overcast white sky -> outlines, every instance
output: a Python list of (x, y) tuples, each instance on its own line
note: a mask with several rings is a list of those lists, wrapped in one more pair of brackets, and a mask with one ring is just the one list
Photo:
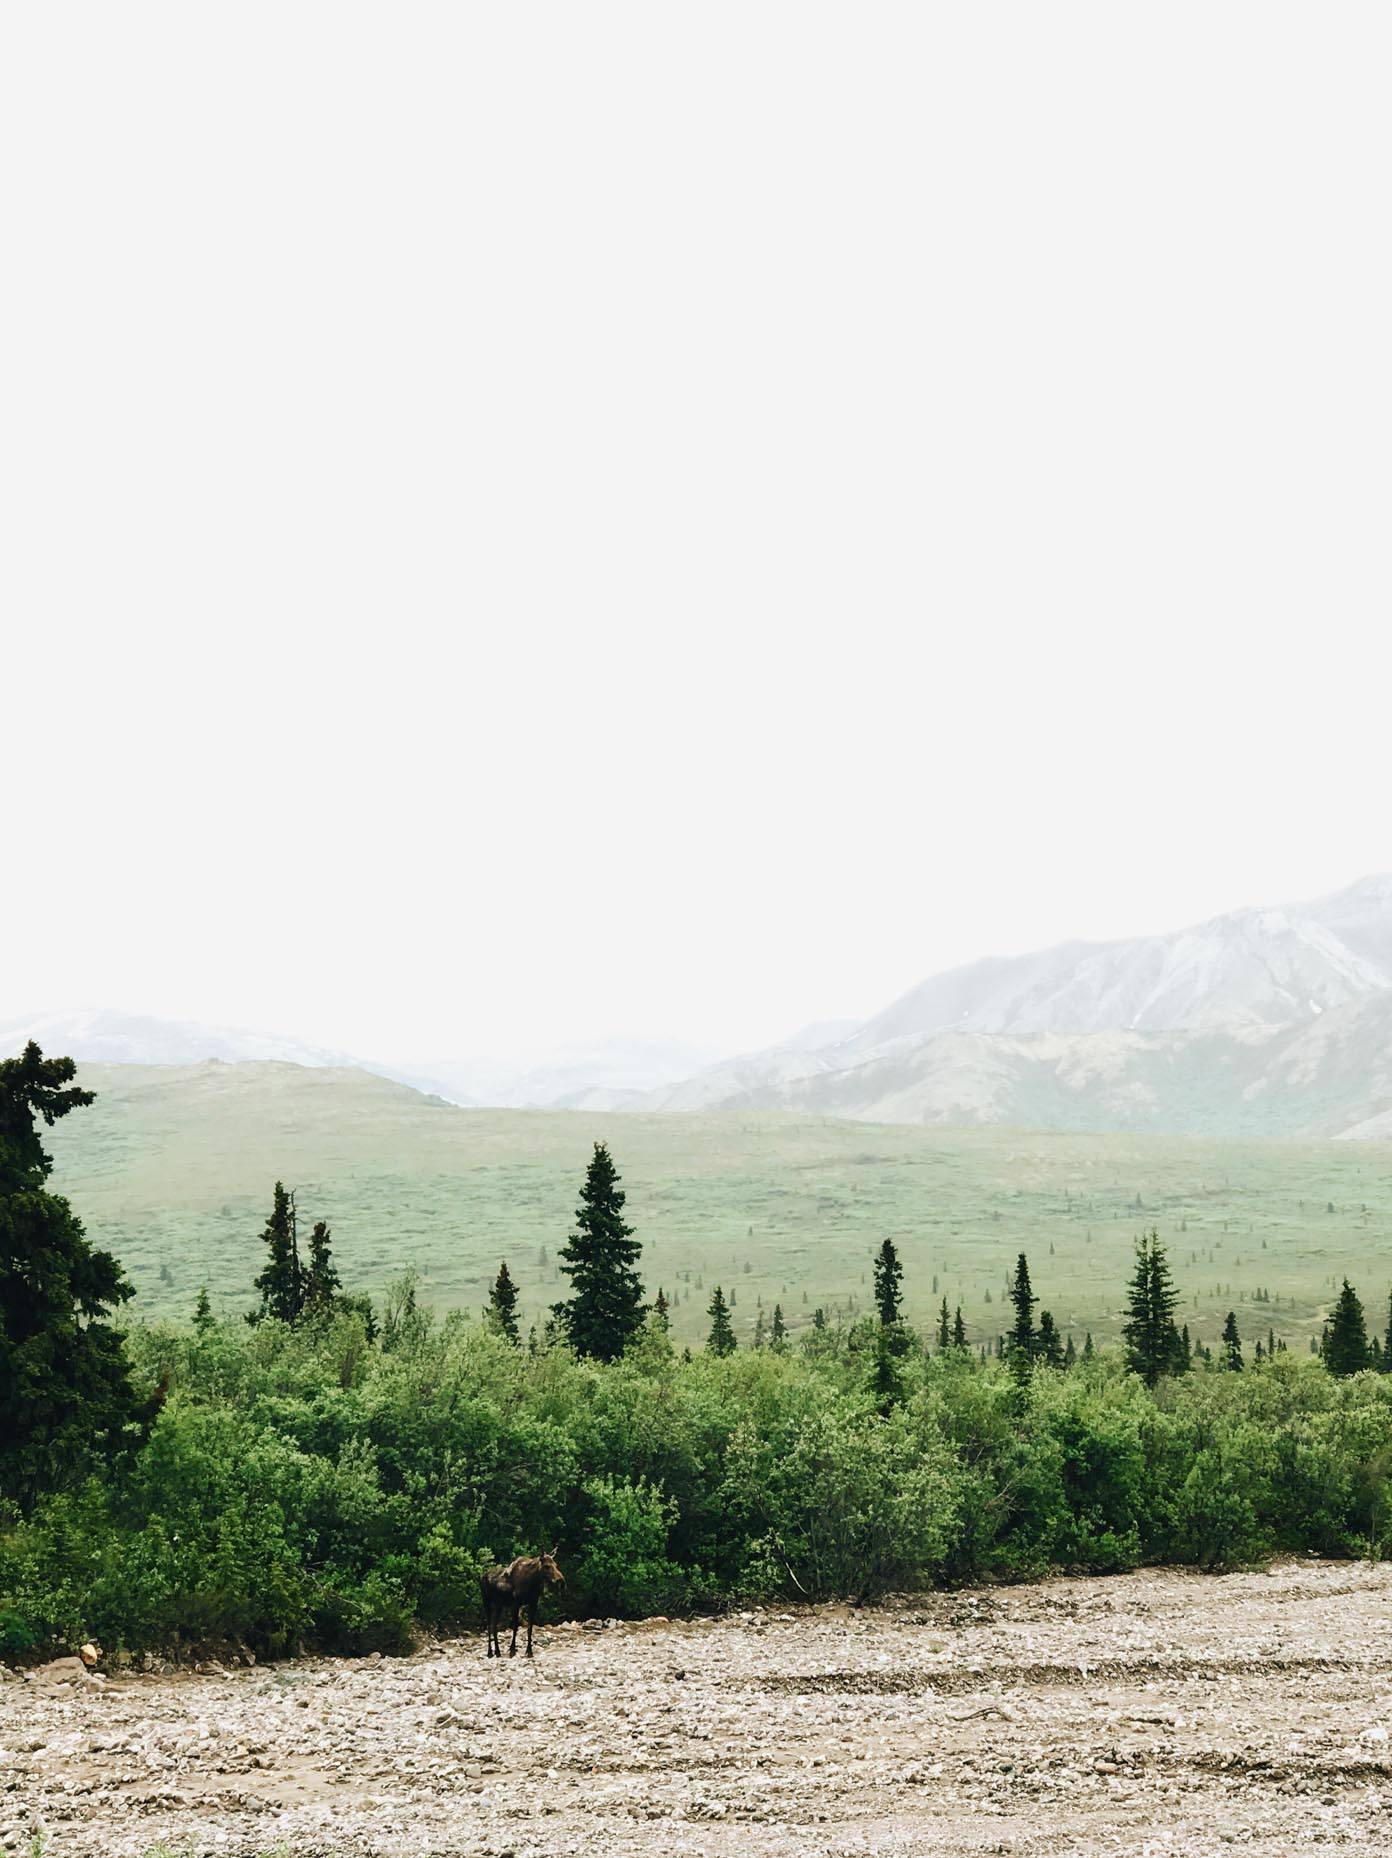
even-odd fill
[(0, 39), (3, 289), (0, 299), (0, 762), (4, 771), (0, 1015), (92, 1002), (271, 1029), (385, 1057), (529, 1053), (596, 1034), (680, 1035), (727, 1050), (766, 1042), (814, 1016), (868, 1012), (941, 965), (1061, 939), (1165, 928), (1242, 903), (1311, 894), (1392, 865), (1390, 693), (1392, 15), (1381, 5), (835, 5), (69, 5), (9, 8)]

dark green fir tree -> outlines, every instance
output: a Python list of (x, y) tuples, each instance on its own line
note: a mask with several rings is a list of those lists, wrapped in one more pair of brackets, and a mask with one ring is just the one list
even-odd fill
[(735, 1351), (736, 1341), (722, 1288), (717, 1284), (708, 1311), (711, 1321), (707, 1344), (708, 1351), (719, 1356), (729, 1355)]
[(965, 1326), (960, 1304), (955, 1309), (952, 1337), (953, 1349), (964, 1351), (968, 1346)]
[(1368, 1366), (1368, 1345), (1364, 1312), (1360, 1301), (1346, 1277), (1330, 1318), (1323, 1352), (1325, 1365), (1331, 1373), (1342, 1378), (1355, 1374)]
[(261, 1305), (251, 1320), (269, 1318), (291, 1324), (297, 1323), (303, 1308), (304, 1296), (303, 1276), (298, 1249), (294, 1197), (278, 1180), (273, 1191), (273, 1208), (262, 1235), (267, 1252), (267, 1265), (254, 1281), (261, 1294)]
[(1040, 1313), (1037, 1342), (1037, 1356), (1046, 1366), (1061, 1369), (1065, 1364), (1065, 1357), (1061, 1339), (1051, 1312), (1045, 1310)]
[(940, 1353), (946, 1353), (952, 1342), (950, 1314), (948, 1300), (944, 1295), (939, 1312), (937, 1330), (937, 1345)]
[(575, 1229), (560, 1255), (560, 1269), (571, 1279), (571, 1296), (553, 1311), (568, 1341), (578, 1354), (604, 1361), (617, 1360), (637, 1334), (643, 1322), (643, 1288), (636, 1267), (641, 1251), (622, 1215), (626, 1197), (607, 1145), (597, 1142), (582, 1188)]
[(501, 1260), (499, 1270), (490, 1288), (487, 1318), (502, 1336), (514, 1344), (518, 1343), (520, 1334), (517, 1313), (519, 1294), (506, 1262)]
[(1032, 1312), (1038, 1300), (1032, 1292), (1026, 1254), (1018, 1254), (1017, 1265), (1009, 1283), (1009, 1296), (1015, 1312), (1009, 1336), (1008, 1356), (1011, 1368), (1018, 1379), (1027, 1380), (1031, 1372), (1037, 1348), (1037, 1335)]
[(784, 1348), (786, 1344), (787, 1331), (785, 1322), (780, 1304), (775, 1304), (770, 1333), (770, 1346), (776, 1351)]
[(1153, 1388), (1162, 1376), (1183, 1371), (1183, 1349), (1173, 1316), (1178, 1302), (1164, 1248), (1155, 1230), (1137, 1241), (1135, 1269), (1128, 1293), (1128, 1317), (1123, 1327), (1129, 1368)]
[(1229, 1310), (1222, 1330), (1223, 1358), (1223, 1367), (1230, 1371), (1241, 1371), (1244, 1366), (1242, 1347), (1238, 1331), (1235, 1312)]
[(308, 1265), (303, 1278), (303, 1308), (306, 1314), (325, 1315), (336, 1307), (340, 1290), (340, 1280), (332, 1257), (331, 1232), (325, 1221), (315, 1222), (310, 1239)]
[(193, 1328), (201, 1335), (206, 1334), (217, 1326), (212, 1310), (207, 1286), (203, 1285), (199, 1292), (193, 1319)]
[(880, 1322), (885, 1328), (892, 1328), (899, 1323), (902, 1303), (902, 1265), (892, 1240), (886, 1238), (875, 1258), (873, 1272), (874, 1296)]
[(76, 1067), (70, 1058), (46, 1059), (32, 1040), (19, 1057), (0, 1061), (0, 1495), (27, 1511), (43, 1491), (80, 1479), (94, 1462), (109, 1457), (137, 1434), (144, 1413), (132, 1389), (123, 1338), (109, 1318), (133, 1294), (113, 1255), (93, 1248), (66, 1200), (46, 1189), (53, 1163), (41, 1144), (38, 1122), (51, 1126), (72, 1111), (95, 1101), (92, 1093), (72, 1085)]

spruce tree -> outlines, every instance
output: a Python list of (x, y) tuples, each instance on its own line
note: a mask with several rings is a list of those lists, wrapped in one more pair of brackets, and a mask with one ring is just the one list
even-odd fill
[(1229, 1310), (1222, 1333), (1224, 1352), (1223, 1366), (1230, 1371), (1241, 1371), (1244, 1366), (1241, 1343), (1237, 1327), (1235, 1312)]
[(303, 1306), (305, 1313), (324, 1315), (335, 1307), (340, 1289), (340, 1279), (332, 1260), (331, 1233), (323, 1220), (316, 1222), (311, 1232), (308, 1267), (303, 1278)]
[(760, 1352), (765, 1347), (766, 1333), (763, 1313), (761, 1309), (757, 1315), (753, 1335), (753, 1347)]
[(953, 1325), (952, 1340), (954, 1349), (965, 1350), (967, 1346), (967, 1340), (965, 1327), (960, 1304), (956, 1308)]
[(207, 1285), (200, 1288), (193, 1318), (193, 1327), (198, 1334), (206, 1334), (217, 1326), (212, 1311)]
[(1365, 1319), (1362, 1305), (1346, 1277), (1329, 1322), (1324, 1351), (1325, 1366), (1336, 1376), (1347, 1377), (1368, 1366), (1368, 1349)]
[(297, 1322), (302, 1311), (304, 1298), (303, 1275), (298, 1251), (294, 1197), (278, 1180), (273, 1191), (273, 1207), (262, 1236), (268, 1255), (266, 1266), (254, 1281), (262, 1299), (260, 1308), (250, 1320), (270, 1318), (292, 1324)]
[(626, 1197), (607, 1145), (596, 1142), (576, 1213), (576, 1227), (560, 1254), (561, 1270), (572, 1280), (570, 1300), (555, 1306), (554, 1314), (576, 1353), (604, 1361), (619, 1359), (642, 1325), (642, 1283), (635, 1267), (642, 1250), (622, 1216)]
[(669, 1327), (669, 1304), (663, 1289), (660, 1285), (653, 1306), (653, 1316), (659, 1327), (665, 1330)]
[[(719, 1356), (725, 1356), (735, 1351), (736, 1341), (722, 1288), (717, 1284), (708, 1311), (711, 1321), (707, 1344), (708, 1351)], [(814, 1317), (814, 1324), (820, 1328), (825, 1323), (817, 1324)], [(816, 1314), (822, 1316), (820, 1310)]]
[(874, 1296), (881, 1324), (888, 1329), (899, 1323), (902, 1300), (902, 1268), (896, 1248), (891, 1240), (886, 1237), (874, 1261)]
[(109, 1318), (133, 1294), (114, 1256), (92, 1247), (66, 1199), (47, 1191), (52, 1162), (40, 1143), (38, 1120), (50, 1126), (73, 1110), (93, 1103), (94, 1094), (72, 1085), (76, 1067), (70, 1058), (46, 1059), (32, 1040), (19, 1057), (0, 1061), (0, 1493), (27, 1511), (42, 1491), (81, 1478), (94, 1460), (109, 1457), (134, 1436), (144, 1414), (132, 1390), (123, 1337)]
[(1075, 1364), (1078, 1354), (1070, 1331), (1068, 1336), (1064, 1353), (1064, 1369), (1071, 1369)]
[(1026, 1256), (1022, 1251), (1018, 1256), (1016, 1269), (1010, 1281), (1009, 1294), (1016, 1313), (1009, 1337), (1009, 1359), (1013, 1371), (1020, 1380), (1029, 1378), (1037, 1346), (1037, 1338), (1033, 1318), (1033, 1307), (1038, 1301), (1032, 1292)]
[(1081, 1359), (1085, 1362), (1091, 1362), (1094, 1358), (1096, 1352), (1091, 1331), (1085, 1332), (1085, 1341)]
[(937, 1345), (940, 1353), (945, 1353), (951, 1345), (951, 1329), (948, 1300), (944, 1295), (940, 1308), (937, 1329)]
[(515, 1344), (519, 1341), (519, 1326), (516, 1312), (519, 1294), (506, 1261), (500, 1261), (499, 1271), (490, 1288), (487, 1318), (507, 1340)]
[(1127, 1366), (1153, 1388), (1162, 1376), (1182, 1371), (1182, 1343), (1173, 1318), (1178, 1298), (1158, 1231), (1154, 1230), (1137, 1241), (1135, 1269), (1128, 1292), (1128, 1318), (1122, 1329), (1127, 1345)]
[(870, 1381), (870, 1387), (877, 1411), (886, 1418), (903, 1397), (902, 1383), (896, 1361), (892, 1326), (883, 1323), (876, 1329)]
[(1044, 1310), (1040, 1316), (1037, 1343), (1038, 1358), (1051, 1368), (1062, 1368), (1064, 1364), (1064, 1350), (1051, 1312)]
[(773, 1314), (770, 1335), (770, 1347), (776, 1351), (780, 1350), (785, 1346), (787, 1333), (785, 1322), (780, 1304), (775, 1304)]

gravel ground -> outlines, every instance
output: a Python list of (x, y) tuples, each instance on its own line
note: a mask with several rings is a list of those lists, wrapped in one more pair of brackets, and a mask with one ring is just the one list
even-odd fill
[(0, 1850), (26, 1853), (40, 1829), (47, 1853), (129, 1858), (165, 1841), (176, 1851), (239, 1858), (284, 1848), (299, 1858), (450, 1854), (530, 1858), (553, 1854), (701, 1854), (1206, 1853), (1252, 1844), (1268, 1858), (1326, 1847), (1385, 1856), (1392, 1820), (1392, 1566), (1304, 1561), (1220, 1579), (1171, 1570), (928, 1596), (857, 1613), (844, 1608), (741, 1614), (714, 1622), (542, 1628), (535, 1661), (486, 1662), (481, 1635), (398, 1659), (310, 1660), (279, 1666), (105, 1678), (64, 1670), (0, 1682)]

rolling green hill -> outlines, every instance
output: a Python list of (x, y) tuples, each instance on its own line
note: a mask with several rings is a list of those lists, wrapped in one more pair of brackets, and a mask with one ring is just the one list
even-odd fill
[(250, 1308), (252, 1279), (263, 1263), (259, 1235), (276, 1177), (297, 1189), (302, 1220), (328, 1219), (345, 1283), (377, 1292), (410, 1264), (420, 1269), (423, 1295), (440, 1307), (478, 1308), (503, 1256), (523, 1290), (524, 1321), (535, 1320), (566, 1288), (555, 1267), (592, 1142), (609, 1141), (624, 1177), (649, 1289), (666, 1287), (679, 1340), (703, 1339), (712, 1285), (734, 1291), (736, 1332), (747, 1342), (758, 1311), (780, 1301), (794, 1330), (821, 1304), (847, 1311), (869, 1305), (869, 1253), (888, 1235), (904, 1253), (909, 1314), (926, 1324), (942, 1293), (962, 1305), (973, 1341), (998, 1333), (1005, 1275), (1019, 1249), (1028, 1251), (1036, 1288), (1065, 1331), (1115, 1337), (1134, 1234), (1155, 1223), (1168, 1243), (1192, 1331), (1212, 1341), (1229, 1306), (1251, 1342), (1269, 1327), (1304, 1348), (1345, 1272), (1358, 1286), (1380, 1333), (1392, 1274), (1392, 1153), (1375, 1144), (1225, 1142), (1189, 1137), (867, 1125), (784, 1112), (643, 1115), (458, 1109), (366, 1072), (266, 1062), (190, 1066), (82, 1066), (80, 1076), (99, 1101), (49, 1132), (57, 1178), (97, 1240), (120, 1255), (137, 1290), (136, 1314), (187, 1316), (204, 1281), (219, 1308)]

